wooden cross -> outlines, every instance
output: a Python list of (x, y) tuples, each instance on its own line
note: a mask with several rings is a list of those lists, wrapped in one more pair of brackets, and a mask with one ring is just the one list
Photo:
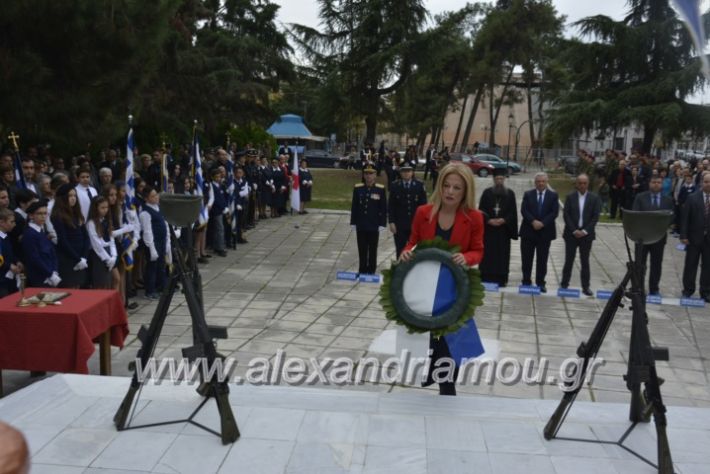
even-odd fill
[(14, 130), (8, 137), (8, 138), (12, 143), (15, 150), (15, 151), (19, 151), (19, 147), (18, 142), (17, 140), (21, 137), (19, 135), (15, 134)]

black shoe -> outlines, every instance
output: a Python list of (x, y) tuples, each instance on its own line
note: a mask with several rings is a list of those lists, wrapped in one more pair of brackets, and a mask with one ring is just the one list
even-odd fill
[(564, 283), (562, 283), (561, 285), (560, 283), (560, 288), (563, 289), (568, 289), (568, 284)]
[(207, 259), (214, 257), (210, 254), (206, 254), (202, 257), (205, 258), (209, 258)]
[(582, 293), (587, 296), (593, 296), (593, 292), (588, 288), (583, 288)]
[(524, 286), (532, 286), (532, 282), (530, 281), (522, 281), (521, 285)]
[(700, 297), (706, 302), (710, 303), (710, 294), (708, 294)]
[(682, 297), (684, 298), (688, 298), (692, 297), (693, 292), (685, 291), (682, 292)]
[(137, 302), (130, 302), (126, 307), (127, 309), (132, 310), (136, 309), (139, 306)]
[(206, 258), (204, 257), (200, 257), (197, 259), (198, 263), (205, 264), (209, 262), (210, 261)]
[(225, 257), (227, 256), (227, 252), (225, 251), (216, 251), (216, 254), (221, 257)]
[(546, 286), (544, 285), (539, 285), (540, 292), (542, 293), (546, 293), (547, 291)]
[(237, 243), (241, 244), (245, 244), (249, 242), (245, 239), (242, 238), (237, 240)]

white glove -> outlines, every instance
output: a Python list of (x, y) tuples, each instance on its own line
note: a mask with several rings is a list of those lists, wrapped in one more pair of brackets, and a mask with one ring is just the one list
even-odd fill
[(57, 232), (52, 231), (48, 233), (50, 239), (56, 246), (58, 242), (58, 237), (56, 233)]
[(256, 191), (258, 190), (258, 185), (255, 183), (253, 186), (253, 190)]
[(157, 261), (158, 257), (157, 251), (153, 249), (151, 249), (150, 252), (150, 261), (152, 262)]
[(240, 211), (243, 209), (241, 205), (237, 205), (237, 210)]
[(56, 287), (61, 281), (61, 279), (57, 273), (58, 272), (54, 272), (43, 282), (53, 287)]
[(380, 232), (382, 232), (386, 230), (386, 227), (380, 226), (378, 228), (379, 233)]
[(112, 257), (110, 258), (104, 262), (109, 270), (111, 270), (114, 266), (116, 262), (116, 257)]
[(286, 186), (281, 186), (281, 190), (284, 191), (286, 190)]
[(229, 213), (229, 209), (227, 208), (226, 207), (223, 211), (223, 215), (228, 215)]
[(81, 258), (79, 262), (73, 267), (73, 270), (78, 271), (88, 268), (88, 264), (85, 258)]

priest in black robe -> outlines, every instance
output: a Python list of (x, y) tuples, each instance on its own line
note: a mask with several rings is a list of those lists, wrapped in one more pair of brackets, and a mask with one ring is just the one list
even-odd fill
[(498, 283), (502, 287), (507, 285), (509, 273), (511, 246), (511, 239), (518, 239), (517, 226), (518, 214), (515, 193), (505, 186), (505, 169), (496, 169), (493, 174), (494, 185), (484, 190), (479, 203), (479, 209), (484, 215), (485, 222), (484, 245), (484, 255), (479, 267), (484, 282)]

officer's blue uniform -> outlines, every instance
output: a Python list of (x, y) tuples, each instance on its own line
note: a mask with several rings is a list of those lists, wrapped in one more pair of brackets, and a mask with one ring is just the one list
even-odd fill
[(390, 188), (389, 205), (388, 214), (389, 222), (395, 224), (396, 230), (394, 237), (397, 257), (398, 259), (409, 238), (411, 231), (411, 226), (417, 207), (428, 202), (423, 182), (413, 179), (409, 181), (398, 180), (393, 183)]
[(380, 184), (375, 184), (370, 187), (362, 183), (357, 183), (354, 188), (352, 200), (350, 224), (356, 227), (359, 258), (359, 274), (374, 274), (377, 266), (377, 249), (380, 228), (384, 228), (387, 223), (387, 202), (385, 188)]

